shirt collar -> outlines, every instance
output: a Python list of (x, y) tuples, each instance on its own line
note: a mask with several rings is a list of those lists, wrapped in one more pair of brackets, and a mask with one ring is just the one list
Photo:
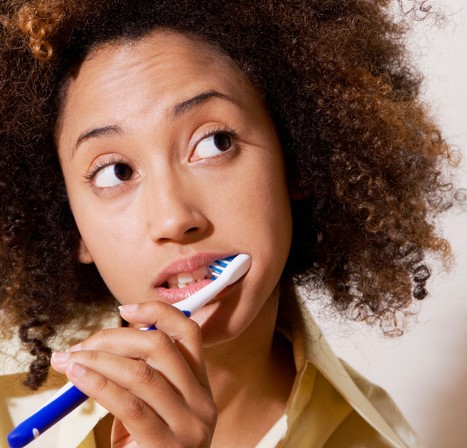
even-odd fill
[(405, 446), (405, 444), (358, 387), (345, 368), (343, 364), (337, 357), (332, 350), (310, 312), (304, 290), (296, 287), (293, 291), (280, 298), (286, 301), (287, 311), (287, 321), (294, 323), (289, 328), (289, 336), (294, 345), (295, 362), (298, 369), (306, 367), (307, 362), (311, 362), (352, 407), (364, 419), (389, 442), (396, 446)]

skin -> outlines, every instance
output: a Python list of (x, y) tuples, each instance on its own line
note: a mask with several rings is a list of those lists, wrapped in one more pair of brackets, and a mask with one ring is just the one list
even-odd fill
[[(143, 332), (129, 327), (102, 331), (65, 353), (55, 353), (51, 365), (116, 416), (112, 439), (112, 447), (197, 446), (248, 446), (256, 444), (284, 410), (295, 372), (290, 350), (274, 333), (278, 301), (277, 286), (289, 252), (291, 236), (290, 204), (281, 150), (270, 118), (257, 92), (227, 57), (203, 43), (173, 32), (157, 30), (139, 41), (100, 46), (89, 56), (68, 86), (56, 134), (58, 152), (73, 213), (82, 238), (78, 259), (84, 263), (95, 263), (107, 286), (121, 304), (121, 315), (134, 326), (156, 324), (158, 331)], [(184, 271), (200, 261), (238, 253), (249, 253), (253, 261), (248, 273), (189, 319), (166, 302), (182, 298), (164, 296), (156, 286), (166, 277), (167, 269)]]

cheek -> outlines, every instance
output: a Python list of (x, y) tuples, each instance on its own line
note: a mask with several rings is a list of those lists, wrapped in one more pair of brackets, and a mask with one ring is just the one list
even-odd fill
[[(259, 250), (264, 262), (272, 262), (276, 266), (276, 258), (279, 271), (281, 271), (280, 267), (287, 259), (290, 248), (292, 229), (290, 201), (282, 161), (279, 157), (273, 155), (267, 158), (262, 158), (259, 164), (249, 172), (248, 177), (249, 181), (244, 183), (241, 189), (234, 190), (237, 197), (236, 202), (240, 208), (231, 214), (237, 213), (240, 218), (236, 224), (241, 236), (246, 242)], [(240, 194), (242, 200), (237, 199)]]
[[(290, 201), (284, 167), (280, 156), (272, 156), (260, 171), (256, 181), (257, 197), (257, 208), (265, 215), (271, 229), (282, 234), (286, 237), (291, 231), (291, 210)], [(279, 153), (278, 148), (275, 152)]]
[(89, 199), (88, 195), (76, 193), (69, 196), (73, 215), (84, 244), (104, 279), (113, 273), (121, 271), (121, 263), (117, 263), (116, 260), (130, 260), (136, 246), (136, 238), (140, 232), (141, 222), (134, 213), (122, 212), (122, 210), (112, 209)]
[(264, 230), (268, 235), (268, 241), (270, 249), (273, 253), (273, 257), (278, 259), (278, 266), (281, 272), (289, 254), (292, 236), (292, 221), (290, 200), (284, 170), (282, 162), (277, 161), (270, 168), (270, 175), (266, 177), (264, 184), (265, 188), (263, 195), (263, 212), (267, 217), (267, 222)]
[(135, 225), (127, 220), (110, 218), (109, 216), (103, 216), (101, 220), (97, 214), (87, 216), (83, 215), (82, 225), (78, 225), (83, 241), (100, 275), (114, 297), (122, 304), (125, 299), (128, 303), (139, 302), (144, 295), (141, 289), (146, 283), (143, 252), (133, 236), (136, 232), (134, 229)]
[(122, 254), (128, 257), (132, 254), (128, 249), (135, 246), (137, 237), (140, 233), (140, 223), (136, 220), (125, 216), (114, 215), (100, 211), (95, 210), (88, 213), (83, 213), (81, 217), (77, 219), (77, 224), (82, 238), (90, 250), (95, 260), (110, 258), (115, 255)]

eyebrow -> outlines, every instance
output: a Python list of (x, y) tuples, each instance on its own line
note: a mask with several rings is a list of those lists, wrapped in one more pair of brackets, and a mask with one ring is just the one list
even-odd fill
[[(198, 107), (213, 98), (219, 98), (230, 102), (239, 105), (237, 100), (233, 97), (214, 90), (210, 90), (197, 95), (174, 106), (172, 110), (172, 115), (176, 118), (194, 108)], [(80, 145), (86, 141), (95, 138), (99, 138), (109, 136), (116, 136), (124, 134), (124, 130), (120, 126), (114, 125), (105, 126), (82, 132), (78, 138), (72, 149), (72, 154), (74, 154)]]
[(98, 138), (107, 136), (111, 136), (122, 135), (124, 132), (120, 126), (113, 125), (111, 126), (106, 126), (98, 128), (83, 132), (78, 138), (75, 144), (72, 149), (72, 154), (74, 154), (80, 145), (84, 142), (90, 139), (94, 138)]
[(175, 106), (173, 110), (173, 116), (177, 117), (187, 112), (191, 109), (199, 106), (209, 100), (213, 98), (219, 98), (233, 103), (238, 105), (237, 100), (233, 97), (214, 90), (210, 90), (202, 93), (194, 97), (180, 103)]

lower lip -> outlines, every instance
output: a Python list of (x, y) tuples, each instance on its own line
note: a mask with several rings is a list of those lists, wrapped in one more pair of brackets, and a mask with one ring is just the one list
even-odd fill
[(176, 303), (187, 298), (192, 295), (196, 292), (212, 282), (212, 280), (207, 279), (202, 281), (192, 284), (183, 288), (172, 288), (156, 287), (155, 289), (157, 294), (166, 302), (172, 304)]

